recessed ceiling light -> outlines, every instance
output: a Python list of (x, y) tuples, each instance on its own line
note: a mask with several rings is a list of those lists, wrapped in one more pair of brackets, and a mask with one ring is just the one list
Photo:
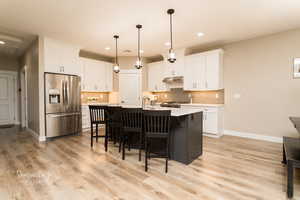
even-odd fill
[(204, 36), (204, 33), (200, 32), (199, 33), (198, 31), (197, 36), (200, 37)]
[(170, 46), (172, 44), (170, 42), (166, 42), (165, 45), (166, 46)]
[(109, 47), (105, 47), (105, 50), (110, 50), (112, 48)]
[(2, 45), (6, 43), (4, 41), (0, 41), (0, 45), (1, 43)]
[(140, 50), (140, 53), (144, 53), (144, 50)]

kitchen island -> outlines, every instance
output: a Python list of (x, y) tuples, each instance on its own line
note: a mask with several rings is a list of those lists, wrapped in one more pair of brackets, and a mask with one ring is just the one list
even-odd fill
[[(186, 164), (190, 164), (194, 160), (201, 156), (203, 151), (203, 117), (203, 113), (201, 109), (179, 108), (164, 108), (156, 106), (148, 106), (143, 110), (171, 110), (171, 128), (170, 135), (171, 133), (170, 150), (170, 159)], [(166, 144), (158, 141), (150, 148), (154, 148), (154, 151), (160, 152), (160, 149), (165, 149), (164, 146)], [(129, 106), (121, 105), (122, 107), (127, 108), (137, 108), (141, 106)], [(107, 104), (107, 106), (121, 106), (116, 104)], [(138, 141), (138, 138), (135, 139)]]

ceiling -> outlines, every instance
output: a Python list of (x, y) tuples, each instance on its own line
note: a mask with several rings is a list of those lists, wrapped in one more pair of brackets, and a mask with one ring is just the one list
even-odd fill
[(37, 36), (30, 34), (18, 31), (0, 27), (0, 40), (1, 42), (5, 42), (5, 44), (0, 44), (0, 55), (3, 55), (11, 57), (17, 57), (21, 56), (30, 45)]
[[(135, 25), (139, 23), (143, 25), (141, 34), (144, 56), (152, 56), (165, 52), (168, 48), (163, 44), (169, 40), (169, 18), (165, 11), (169, 8), (174, 8), (174, 48), (180, 48), (211, 44), (222, 44), (251, 38), (292, 29), (300, 27), (300, 0), (228, 0), (224, 1), (216, 0), (187, 0), (183, 1), (173, 0), (87, 0), (83, 1), (79, 0), (28, 0), (24, 1), (16, 0), (0, 0), (0, 25), (6, 28), (33, 34), (43, 35), (79, 45), (86, 50), (109, 56), (114, 56), (114, 47), (113, 34), (120, 34), (119, 44), (122, 57), (136, 55), (137, 43), (137, 32)], [(204, 37), (198, 37), (196, 32), (204, 32)], [(129, 53), (122, 52), (128, 49), (133, 52)], [(109, 46), (111, 50), (104, 50)]]

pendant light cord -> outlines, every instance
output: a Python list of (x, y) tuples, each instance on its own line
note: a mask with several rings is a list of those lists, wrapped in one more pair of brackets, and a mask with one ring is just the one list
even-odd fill
[(138, 58), (140, 62), (141, 59), (140, 52), (141, 54), (140, 49), (140, 28), (138, 28)]
[(118, 50), (117, 39), (119, 38), (115, 37), (116, 43), (116, 49), (115, 47), (116, 51), (116, 65), (120, 65), (118, 63)]
[(170, 38), (171, 36), (170, 40), (171, 44), (171, 49), (173, 49), (173, 40), (172, 27), (172, 14), (170, 14)]

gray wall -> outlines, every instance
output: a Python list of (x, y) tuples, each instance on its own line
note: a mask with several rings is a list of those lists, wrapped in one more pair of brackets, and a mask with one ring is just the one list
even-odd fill
[(41, 114), (39, 108), (39, 57), (38, 53), (39, 49), (38, 47), (39, 45), (38, 41), (35, 41), (32, 45), (25, 53), (21, 59), (21, 66), (26, 66), (27, 80), (27, 88), (28, 110), (28, 114), (27, 112), (28, 120), (28, 128), (29, 128), (38, 134), (40, 133), (39, 122), (39, 115)]
[[(289, 116), (300, 116), (300, 79), (293, 79), (292, 75), (293, 57), (300, 57), (300, 29), (286, 32), (225, 45), (223, 48), (225, 52), (224, 57), (225, 110), (225, 129), (279, 137), (284, 136), (299, 136), (289, 120)], [(240, 99), (234, 98), (234, 94), (240, 94)]]

